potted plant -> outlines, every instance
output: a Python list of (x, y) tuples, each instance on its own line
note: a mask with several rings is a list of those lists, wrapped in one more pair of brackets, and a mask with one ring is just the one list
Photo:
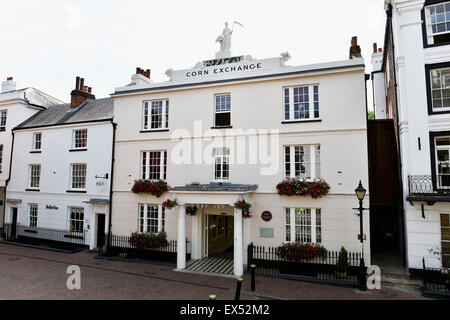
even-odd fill
[(197, 213), (197, 206), (193, 205), (194, 206), (187, 206), (186, 209), (186, 214), (190, 216), (195, 216)]
[(347, 276), (347, 272), (349, 265), (348, 261), (348, 257), (347, 250), (343, 247), (342, 247), (339, 254), (338, 259), (336, 266), (336, 276), (339, 278), (346, 278)]

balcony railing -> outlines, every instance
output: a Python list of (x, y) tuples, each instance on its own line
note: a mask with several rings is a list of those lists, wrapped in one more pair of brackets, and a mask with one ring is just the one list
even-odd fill
[(450, 174), (444, 174), (442, 175), (437, 175), (434, 180), (432, 176), (426, 175), (412, 175), (408, 176), (409, 190), (409, 195), (450, 195)]

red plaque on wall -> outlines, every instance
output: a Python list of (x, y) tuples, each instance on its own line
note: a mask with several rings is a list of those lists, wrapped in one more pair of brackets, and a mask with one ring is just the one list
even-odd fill
[(272, 219), (272, 215), (271, 212), (267, 211), (264, 211), (261, 215), (262, 219), (267, 222), (271, 220)]

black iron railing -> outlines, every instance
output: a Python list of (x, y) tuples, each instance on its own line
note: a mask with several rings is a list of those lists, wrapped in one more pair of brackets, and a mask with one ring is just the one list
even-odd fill
[(437, 175), (435, 180), (432, 176), (424, 175), (408, 175), (409, 190), (409, 194), (433, 194), (437, 195), (448, 194), (450, 195), (450, 175)]
[(256, 274), (260, 276), (317, 282), (321, 282), (333, 284), (339, 284), (353, 286), (358, 286), (358, 273), (360, 270), (359, 266), (361, 258), (361, 253), (347, 253), (348, 264), (348, 268), (346, 272), (337, 272), (336, 266), (339, 256), (339, 252), (335, 251), (329, 251), (322, 257), (317, 257), (299, 262), (293, 262), (285, 259), (279, 256), (277, 247), (270, 247), (254, 246), (252, 242), (248, 247), (248, 262), (247, 260), (248, 272), (251, 264), (256, 265)]
[[(106, 246), (108, 242), (108, 235), (105, 235), (105, 249), (103, 251), (102, 256), (108, 257), (112, 257), (125, 260), (142, 260), (157, 261), (172, 264), (176, 264), (177, 258), (177, 240), (172, 240), (168, 241), (167, 244), (159, 247), (149, 248), (138, 248), (132, 245), (131, 238), (130, 236), (125, 236), (115, 235), (111, 234), (109, 246)], [(186, 239), (186, 259), (189, 260), (191, 256), (189, 243)]]
[(5, 224), (3, 233), (5, 240), (31, 244), (58, 243), (65, 245), (83, 246), (86, 245), (84, 232), (75, 232), (64, 230), (37, 227), (35, 228), (19, 224)]
[(432, 268), (426, 267), (425, 263), (425, 259), (423, 259), (422, 289), (423, 293), (428, 294), (436, 295), (449, 296), (450, 298), (450, 278), (449, 269), (443, 268)]

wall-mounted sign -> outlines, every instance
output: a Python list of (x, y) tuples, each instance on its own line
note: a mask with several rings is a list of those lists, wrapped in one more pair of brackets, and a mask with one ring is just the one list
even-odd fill
[(58, 210), (58, 207), (54, 205), (46, 205), (46, 209), (53, 210)]
[(267, 222), (271, 220), (272, 219), (272, 215), (271, 212), (267, 211), (265, 211), (261, 214), (261, 218), (265, 221)]

